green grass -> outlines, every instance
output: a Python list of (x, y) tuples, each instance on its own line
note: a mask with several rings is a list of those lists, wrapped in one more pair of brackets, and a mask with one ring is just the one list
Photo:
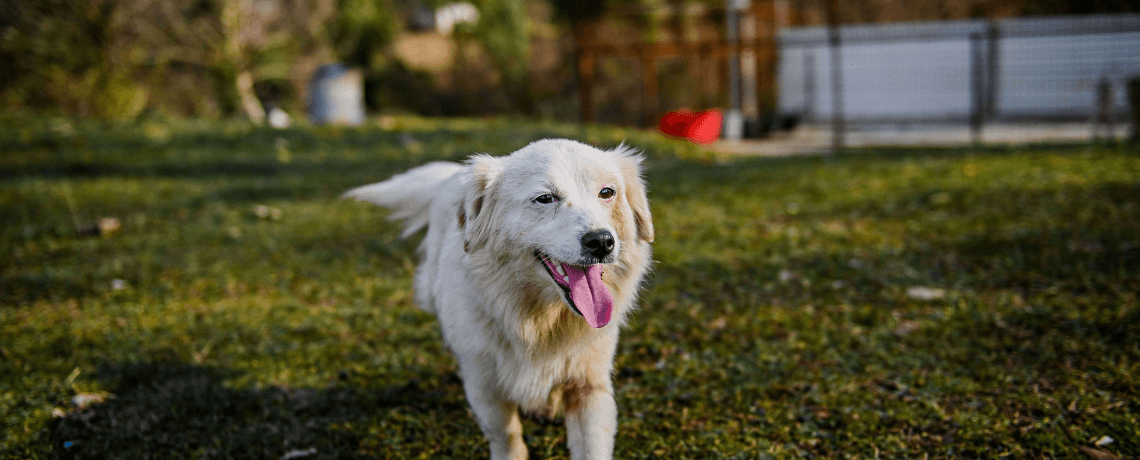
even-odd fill
[[(294, 450), (317, 449), (312, 458), (467, 458), (487, 453), (433, 319), (414, 308), (411, 291), (415, 241), (398, 241), (398, 230), (378, 208), (336, 199), (339, 193), (432, 159), (459, 160), (474, 152), (505, 154), (541, 137), (569, 137), (608, 147), (624, 140), (648, 153), (650, 194), (657, 232), (655, 272), (617, 354), (615, 383), (620, 414), (616, 456), (626, 458), (1073, 458), (1104, 434), (1117, 440), (1105, 449), (1120, 456), (1140, 456), (1140, 154), (1135, 150), (1083, 146), (974, 150), (879, 149), (831, 157), (727, 159), (644, 132), (508, 120), (444, 120), (400, 118), (387, 128), (262, 130), (235, 123), (148, 121), (128, 124), (9, 120), (0, 129), (0, 410), (0, 453), (12, 458), (274, 458)], [(566, 457), (565, 432), (557, 422), (529, 419), (524, 424), (533, 458)], [(104, 217), (118, 217), (123, 228), (108, 236), (78, 236), (75, 229)], [(79, 410), (70, 400), (81, 393), (113, 396)], [(943, 297), (924, 301), (907, 294), (916, 286), (943, 290)], [(257, 205), (280, 209), (280, 217), (257, 217)]]

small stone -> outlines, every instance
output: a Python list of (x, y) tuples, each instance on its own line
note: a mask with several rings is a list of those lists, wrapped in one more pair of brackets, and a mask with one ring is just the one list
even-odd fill
[(271, 127), (278, 129), (288, 128), (291, 123), (291, 119), (289, 115), (278, 107), (272, 107), (268, 114), (268, 122)]
[(398, 139), (402, 147), (410, 149), (418, 148), (419, 144), (419, 141), (411, 135), (407, 133), (401, 133)]
[(121, 222), (119, 219), (112, 217), (106, 217), (99, 219), (97, 226), (101, 235), (108, 235), (120, 229), (121, 227)]
[(280, 457), (280, 460), (288, 460), (310, 456), (315, 454), (318, 452), (316, 448), (303, 449), (305, 450), (298, 449), (292, 450), (287, 452)]
[(78, 408), (82, 409), (92, 404), (96, 404), (104, 402), (109, 396), (105, 394), (95, 393), (80, 393), (73, 397), (71, 403)]
[(284, 212), (279, 208), (263, 205), (256, 205), (253, 210), (255, 215), (259, 218), (265, 219), (280, 220)]
[(945, 291), (941, 289), (926, 287), (911, 287), (907, 289), (907, 296), (914, 299), (927, 301), (939, 299), (945, 296)]

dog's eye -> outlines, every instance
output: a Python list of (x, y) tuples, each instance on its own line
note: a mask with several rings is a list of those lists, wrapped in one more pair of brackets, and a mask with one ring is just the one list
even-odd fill
[(558, 198), (552, 194), (544, 194), (535, 198), (533, 201), (537, 203), (544, 204), (549, 204), (558, 201)]
[(598, 196), (603, 199), (609, 199), (613, 197), (615, 193), (614, 189), (609, 187), (605, 187), (600, 191)]

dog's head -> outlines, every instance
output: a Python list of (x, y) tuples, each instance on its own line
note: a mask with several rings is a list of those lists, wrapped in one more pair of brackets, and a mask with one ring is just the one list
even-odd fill
[(494, 257), (533, 258), (533, 269), (523, 272), (541, 278), (542, 285), (555, 292), (593, 327), (602, 327), (609, 323), (613, 310), (612, 284), (605, 281), (607, 273), (638, 245), (653, 240), (654, 231), (641, 174), (641, 156), (623, 146), (607, 151), (568, 140), (543, 140), (531, 144), (507, 157), (474, 156), (470, 161), (471, 175), (469, 189), (459, 210), (458, 221), (464, 232), (464, 250), (470, 253), (484, 252)]

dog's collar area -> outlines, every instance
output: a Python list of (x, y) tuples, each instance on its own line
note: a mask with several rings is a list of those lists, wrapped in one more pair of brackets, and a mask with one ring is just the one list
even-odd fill
[(549, 256), (537, 250), (534, 253), (535, 257), (558, 287), (562, 290), (564, 298), (572, 310), (580, 316), (584, 316), (575, 304), (571, 295), (568, 276), (565, 272), (563, 264), (555, 261)]

